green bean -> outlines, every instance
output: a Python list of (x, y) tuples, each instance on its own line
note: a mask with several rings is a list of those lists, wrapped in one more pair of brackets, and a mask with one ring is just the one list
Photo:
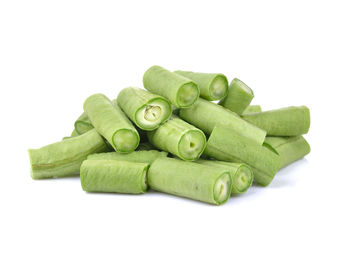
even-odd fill
[(74, 122), (75, 131), (80, 135), (92, 129), (93, 127), (93, 126), (90, 121), (88, 116), (84, 111), (84, 113), (80, 115), (78, 119)]
[(265, 143), (272, 147), (280, 156), (280, 169), (292, 163), (293, 162), (298, 160), (310, 153), (310, 146), (303, 136), (297, 136), (295, 137), (266, 137)]
[(103, 153), (93, 154), (88, 156), (88, 160), (112, 160), (127, 161), (134, 162), (147, 163), (151, 163), (156, 159), (159, 157), (166, 157), (168, 153), (163, 151), (161, 152), (156, 150), (152, 150), (146, 151), (147, 150), (143, 151), (136, 151), (129, 153), (125, 153), (113, 152)]
[(218, 73), (202, 73), (187, 71), (183, 71), (179, 70), (174, 72), (194, 81), (198, 85), (200, 92), (200, 96), (205, 99), (210, 101), (214, 101), (219, 100), (223, 98), (227, 95), (228, 91), (228, 81), (225, 75)]
[(93, 125), (100, 134), (107, 139), (107, 140), (116, 151), (121, 152), (129, 152), (133, 151), (137, 148), (140, 139), (137, 131), (122, 111), (115, 102), (111, 102), (104, 94), (94, 94), (87, 98), (84, 104), (84, 110), (88, 116)]
[(118, 95), (117, 102), (120, 107), (133, 122), (140, 128), (147, 131), (152, 130), (158, 128), (160, 124), (168, 120), (171, 115), (172, 111), (170, 102), (166, 98), (135, 87), (129, 87), (122, 90)]
[(143, 84), (146, 89), (152, 92), (163, 96), (170, 100), (173, 105), (180, 108), (185, 108), (190, 106), (195, 103), (199, 96), (199, 89), (197, 85), (191, 80), (173, 72), (171, 72), (159, 66), (153, 66), (144, 73), (143, 80)]
[(62, 141), (63, 140), (67, 139), (81, 135), (77, 133), (75, 129), (74, 129), (71, 134), (70, 136), (63, 137)]
[(250, 105), (243, 111), (242, 115), (253, 113), (257, 113), (262, 112), (262, 109), (260, 105)]
[(268, 185), (272, 180), (279, 169), (280, 161), (279, 156), (264, 146), (254, 143), (238, 134), (232, 130), (218, 126), (214, 128), (214, 129), (208, 140), (206, 148), (204, 153), (218, 160), (242, 163), (248, 164), (254, 172), (255, 182), (262, 185)]
[(253, 181), (254, 177), (252, 169), (247, 165), (243, 163), (238, 163), (219, 161), (208, 160), (198, 159), (197, 163), (218, 168), (222, 168), (230, 172), (231, 179), (232, 183), (232, 189), (231, 194), (241, 194), (247, 191), (248, 189), (251, 185)]
[(297, 136), (305, 134), (309, 131), (310, 123), (310, 113), (309, 109), (305, 106), (296, 107), (294, 106), (289, 107), (257, 113), (246, 114), (242, 116), (246, 121), (259, 127), (267, 131), (267, 135), (274, 136)]
[(138, 194), (146, 192), (147, 188), (146, 180), (147, 176), (147, 170), (150, 164), (143, 163), (139, 163), (111, 160), (87, 160), (82, 163), (80, 171), (81, 183), (83, 190), (90, 192), (112, 192), (121, 193)]
[(148, 137), (151, 144), (158, 148), (162, 150), (167, 151), (175, 155), (184, 160), (192, 161), (198, 159), (203, 152), (205, 147), (206, 142), (206, 138), (203, 132), (195, 127), (178, 118), (177, 116), (173, 115), (168, 121), (163, 124), (157, 129), (153, 131), (148, 132)]
[(265, 131), (247, 122), (235, 113), (223, 107), (211, 102), (207, 101), (203, 99), (199, 98), (196, 104), (189, 108), (180, 110), (180, 117), (186, 121), (204, 131), (205, 133), (210, 134), (216, 125), (224, 126), (234, 130), (234, 131), (256, 143), (261, 145), (265, 139), (266, 133)]
[(154, 190), (205, 202), (218, 205), (225, 203), (229, 197), (231, 192), (231, 178), (229, 172), (222, 169), (218, 169), (191, 162), (187, 162), (177, 159), (173, 159), (165, 157), (160, 157), (153, 162), (148, 172), (148, 185)]
[(31, 166), (31, 174), (33, 179), (41, 179), (46, 178), (61, 177), (78, 174), (81, 163), (86, 159), (89, 154), (107, 151), (107, 147), (102, 137), (98, 134), (96, 130), (91, 130), (79, 136), (66, 139), (62, 141), (45, 146), (39, 149), (28, 149)]
[(219, 104), (228, 109), (240, 115), (241, 115), (246, 108), (247, 108), (254, 97), (254, 94), (251, 88), (250, 88), (244, 83), (240, 80), (236, 78), (231, 81), (229, 88), (228, 94), (227, 95), (223, 100), (219, 102)]

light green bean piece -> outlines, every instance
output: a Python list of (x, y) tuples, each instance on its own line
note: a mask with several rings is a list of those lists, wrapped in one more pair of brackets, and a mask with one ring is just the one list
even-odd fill
[(218, 73), (202, 73), (187, 71), (183, 71), (179, 70), (174, 72), (194, 81), (198, 85), (200, 92), (200, 96), (205, 99), (210, 101), (214, 101), (223, 99), (227, 95), (228, 91), (228, 81), (225, 75)]
[(292, 163), (293, 162), (299, 160), (311, 152), (310, 146), (303, 136), (297, 136), (295, 137), (266, 137), (265, 143), (272, 147), (280, 156), (280, 169)]
[(246, 192), (253, 182), (254, 176), (252, 169), (247, 165), (243, 163), (238, 163), (219, 161), (208, 160), (198, 159), (197, 163), (218, 168), (222, 168), (230, 172), (231, 179), (232, 183), (232, 189), (231, 194), (241, 194), (245, 192)]
[(159, 66), (153, 66), (144, 73), (143, 80), (143, 84), (146, 89), (154, 93), (161, 95), (170, 100), (173, 105), (180, 108), (185, 108), (190, 106), (194, 104), (198, 98), (200, 93), (197, 85), (191, 80), (173, 72), (171, 72)]
[(244, 163), (248, 164), (253, 170), (256, 183), (266, 186), (270, 183), (279, 169), (280, 161), (279, 156), (264, 146), (254, 143), (238, 134), (232, 130), (218, 126), (214, 128), (214, 129), (208, 140), (206, 148), (204, 153), (218, 160), (233, 162)]
[(89, 119), (88, 115), (84, 112), (84, 113), (80, 115), (78, 119), (74, 122), (75, 131), (80, 135), (92, 129), (93, 127), (93, 126)]
[(104, 94), (94, 94), (87, 98), (84, 104), (84, 110), (88, 116), (93, 125), (99, 133), (107, 139), (107, 140), (116, 151), (125, 153), (133, 151), (137, 148), (140, 140), (138, 132), (115, 102), (111, 102)]
[(91, 130), (76, 137), (69, 138), (62, 141), (45, 146), (39, 149), (28, 149), (31, 166), (31, 174), (33, 179), (37, 179), (61, 177), (78, 174), (81, 164), (87, 157), (90, 154), (107, 151), (107, 147), (102, 137), (98, 134), (96, 130)]
[(231, 178), (229, 172), (222, 169), (217, 169), (213, 167), (206, 166), (196, 163), (183, 161), (179, 159), (175, 159), (164, 157), (160, 157), (153, 162), (148, 172), (148, 185), (154, 190), (205, 202), (218, 205), (225, 203), (229, 197), (231, 192)]
[(237, 132), (244, 137), (245, 137), (258, 144), (263, 144), (266, 135), (265, 131), (247, 122), (235, 113), (221, 106), (203, 99), (199, 98), (196, 104), (189, 108), (180, 110), (180, 117), (186, 121), (204, 131), (205, 133), (210, 134), (216, 125), (223, 126), (231, 129)]
[(148, 138), (151, 144), (158, 148), (162, 150), (167, 151), (175, 155), (184, 160), (192, 161), (198, 159), (203, 152), (206, 144), (206, 138), (203, 132), (195, 127), (178, 118), (177, 116), (173, 115), (168, 121), (163, 124), (157, 129), (153, 131), (148, 132)]
[(251, 88), (250, 88), (244, 83), (240, 80), (236, 78), (231, 81), (229, 88), (228, 94), (227, 95), (223, 100), (219, 102), (219, 104), (228, 109), (240, 115), (241, 115), (246, 108), (247, 108), (254, 97), (254, 94)]
[(250, 123), (255, 125), (267, 131), (267, 135), (274, 136), (297, 136), (305, 134), (309, 131), (310, 125), (310, 113), (309, 109), (305, 106), (296, 107), (294, 106), (289, 107), (257, 113), (246, 114), (241, 117)]
[(150, 164), (111, 160), (85, 160), (82, 165), (80, 171), (81, 184), (83, 189), (88, 192), (112, 192), (119, 193), (138, 194), (145, 193), (147, 189), (146, 179), (147, 177), (147, 170)]
[(243, 111), (242, 115), (253, 113), (257, 113), (262, 112), (262, 109), (260, 105), (250, 105)]
[(156, 159), (159, 157), (165, 157), (169, 154), (168, 153), (163, 151), (162, 152), (155, 150), (147, 150), (149, 151), (143, 150), (145, 151), (136, 151), (129, 153), (125, 153), (113, 152), (103, 153), (93, 154), (88, 156), (88, 160), (112, 160), (127, 161), (134, 162), (147, 163), (151, 163)]
[(75, 129), (74, 129), (71, 134), (70, 136), (63, 137), (62, 141), (63, 140), (67, 139), (81, 135), (77, 133)]
[(141, 129), (149, 131), (158, 128), (160, 124), (168, 120), (171, 115), (172, 111), (170, 102), (166, 98), (135, 87), (129, 87), (122, 90), (118, 95), (117, 102), (120, 107), (133, 122)]

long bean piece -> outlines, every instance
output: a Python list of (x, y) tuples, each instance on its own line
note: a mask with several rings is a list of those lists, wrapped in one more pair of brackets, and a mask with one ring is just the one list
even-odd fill
[(297, 136), (295, 137), (266, 137), (265, 142), (269, 145), (279, 154), (280, 158), (280, 169), (292, 163), (293, 162), (298, 160), (309, 154), (311, 150), (310, 146), (303, 136)]
[(82, 165), (80, 171), (81, 184), (83, 189), (88, 192), (114, 192), (119, 193), (140, 194), (146, 192), (147, 188), (146, 180), (147, 176), (147, 170), (150, 164), (110, 160), (85, 160)]
[(173, 105), (180, 108), (185, 108), (190, 106), (194, 104), (198, 98), (200, 93), (197, 85), (191, 80), (173, 72), (171, 72), (159, 66), (153, 66), (144, 73), (143, 80), (143, 84), (146, 89), (152, 92), (163, 96), (170, 100)]
[(162, 150), (167, 151), (175, 155), (184, 160), (192, 161), (198, 159), (203, 152), (206, 144), (206, 138), (203, 132), (197, 128), (178, 118), (177, 116), (173, 115), (168, 121), (163, 124), (157, 129), (153, 131), (148, 132), (148, 137), (151, 144), (158, 148)]
[(147, 150), (149, 151), (143, 150), (145, 151), (136, 151), (129, 153), (110, 152), (93, 154), (88, 156), (88, 160), (113, 160), (126, 161), (144, 163), (151, 163), (156, 159), (159, 157), (165, 157), (169, 154), (167, 152), (154, 150)]
[(171, 115), (172, 111), (170, 102), (166, 98), (135, 87), (129, 87), (124, 89), (119, 93), (117, 98), (117, 102), (120, 107), (133, 122), (140, 128), (144, 130), (153, 130), (159, 127), (159, 125), (169, 119)]
[(119, 152), (130, 152), (136, 149), (140, 140), (139, 135), (137, 131), (116, 103), (112, 103), (104, 94), (94, 94), (87, 98), (84, 104), (84, 110), (88, 116), (93, 125), (100, 134), (105, 137), (115, 150)]
[(93, 127), (93, 126), (89, 119), (88, 115), (84, 112), (85, 113), (81, 114), (75, 122), (74, 124), (75, 130), (79, 135), (80, 135), (92, 129)]
[(62, 141), (45, 146), (39, 149), (28, 149), (31, 166), (31, 174), (33, 179), (37, 179), (61, 177), (78, 174), (82, 162), (86, 159), (89, 154), (97, 153), (107, 151), (107, 147), (102, 137), (93, 129), (79, 136), (66, 139)]
[(244, 83), (240, 80), (236, 78), (231, 81), (229, 88), (228, 94), (227, 95), (223, 100), (219, 102), (219, 104), (240, 115), (241, 115), (246, 108), (247, 108), (254, 97), (254, 94), (251, 88), (250, 88)]
[(243, 111), (242, 115), (253, 113), (258, 113), (262, 112), (262, 109), (260, 105), (250, 105)]
[(310, 113), (309, 109), (305, 106), (296, 107), (294, 106), (289, 107), (257, 113), (245, 114), (241, 117), (250, 123), (255, 125), (263, 129), (267, 132), (267, 135), (274, 136), (297, 136), (305, 134), (309, 131), (310, 123)]
[(247, 165), (243, 163), (238, 163), (219, 161), (208, 160), (198, 159), (200, 160), (196, 161), (198, 163), (213, 167), (226, 169), (226, 170), (230, 172), (232, 184), (232, 189), (231, 194), (241, 194), (245, 192), (246, 192), (253, 182), (254, 176), (252, 169)]
[(218, 126), (214, 128), (214, 129), (208, 140), (206, 148), (204, 153), (218, 160), (235, 162), (248, 164), (252, 169), (254, 173), (255, 181), (259, 184), (266, 186), (271, 182), (278, 170), (280, 165), (280, 160), (279, 155), (262, 145), (258, 145), (246, 139), (232, 130)]
[(205, 166), (197, 163), (187, 162), (177, 159), (173, 159), (165, 157), (160, 157), (152, 163), (148, 173), (148, 185), (154, 190), (205, 202), (218, 205), (225, 203), (229, 197), (231, 192), (231, 178), (229, 173), (223, 169), (217, 169), (213, 167)]
[(241, 135), (260, 145), (263, 144), (266, 134), (264, 130), (257, 127), (243, 120), (240, 116), (233, 112), (221, 106), (203, 99), (199, 98), (196, 104), (192, 107), (180, 110), (180, 117), (186, 121), (197, 127), (205, 132), (205, 133), (210, 134), (216, 125), (227, 127), (237, 132)]
[(200, 72), (183, 71), (179, 70), (174, 72), (192, 80), (198, 85), (200, 92), (200, 96), (205, 99), (211, 101), (220, 100), (226, 96), (228, 92), (228, 81), (225, 75), (218, 73), (198, 73)]

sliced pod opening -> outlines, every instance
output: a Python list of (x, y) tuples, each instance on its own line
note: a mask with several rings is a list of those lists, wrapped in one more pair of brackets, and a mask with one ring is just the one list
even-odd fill
[(227, 78), (221, 75), (216, 76), (214, 79), (211, 83), (209, 90), (210, 94), (210, 97), (214, 100), (219, 100), (223, 98), (227, 95), (228, 89), (228, 83)]
[(121, 129), (116, 132), (113, 138), (113, 142), (117, 151), (122, 152), (130, 152), (134, 150), (135, 150), (139, 143), (139, 137), (137, 133), (135, 131), (127, 129)]
[(156, 129), (159, 125), (168, 119), (171, 113), (171, 107), (169, 103), (163, 100), (159, 99), (157, 99), (147, 104), (137, 111), (136, 116), (136, 120), (137, 124), (141, 129), (148, 130), (152, 130)]
[(206, 142), (206, 138), (204, 134), (201, 131), (197, 130), (190, 130), (183, 135), (179, 143), (179, 153), (182, 159), (185, 160), (194, 160), (198, 159), (204, 150)]
[(231, 179), (229, 174), (227, 173), (225, 173), (219, 177), (216, 182), (214, 186), (214, 198), (217, 203), (220, 204), (224, 203), (229, 197), (231, 193), (231, 188), (230, 190), (231, 184)]
[(197, 100), (199, 96), (199, 90), (197, 85), (191, 82), (184, 84), (179, 90), (177, 96), (177, 102), (180, 108), (183, 108), (191, 106)]

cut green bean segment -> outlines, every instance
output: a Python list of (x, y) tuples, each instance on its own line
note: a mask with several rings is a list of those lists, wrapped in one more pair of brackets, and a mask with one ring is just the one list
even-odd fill
[(294, 106), (289, 107), (257, 113), (245, 114), (242, 117), (248, 122), (257, 126), (267, 131), (267, 135), (274, 136), (297, 136), (305, 134), (309, 131), (310, 123), (310, 113), (309, 109), (305, 106), (296, 107)]
[(245, 137), (258, 144), (263, 144), (266, 135), (265, 131), (247, 122), (235, 113), (221, 106), (203, 99), (199, 98), (195, 105), (189, 108), (183, 109), (180, 110), (180, 117), (186, 121), (197, 127), (205, 132), (205, 133), (210, 134), (216, 125), (223, 126), (231, 129), (237, 132), (244, 137)]
[(129, 87), (122, 90), (118, 95), (117, 102), (120, 107), (133, 122), (140, 128), (144, 130), (153, 130), (159, 127), (160, 124), (169, 119), (171, 115), (172, 111), (170, 102), (166, 98), (138, 88), (134, 87)]
[(96, 130), (91, 130), (76, 137), (69, 138), (62, 141), (45, 146), (39, 149), (28, 149), (31, 166), (31, 174), (33, 179), (37, 179), (61, 177), (78, 174), (82, 162), (86, 159), (89, 154), (97, 153), (107, 151), (107, 147), (102, 137), (98, 134)]
[(230, 172), (231, 179), (232, 183), (232, 189), (231, 194), (241, 194), (247, 191), (247, 190), (251, 185), (253, 181), (254, 177), (252, 169), (247, 165), (243, 163), (237, 163), (220, 161), (206, 160), (198, 159), (197, 163), (218, 168), (222, 168)]
[(279, 169), (280, 161), (279, 156), (264, 146), (253, 143), (232, 130), (219, 126), (214, 128), (214, 129), (208, 140), (206, 148), (204, 153), (218, 160), (231, 162), (246, 163), (251, 167), (254, 173), (255, 182), (262, 185), (268, 185), (272, 180)]
[(112, 192), (119, 193), (138, 194), (145, 193), (147, 189), (146, 178), (147, 180), (147, 170), (150, 164), (110, 160), (85, 160), (81, 166), (80, 172), (81, 184), (84, 191), (91, 192)]
[(125, 152), (125, 153), (133, 151), (137, 148), (140, 140), (138, 132), (115, 102), (111, 102), (104, 94), (94, 94), (87, 98), (84, 104), (84, 110), (88, 116), (93, 125), (100, 134), (107, 139), (107, 140), (117, 152)]
[(113, 160), (126, 161), (144, 163), (151, 163), (156, 159), (159, 157), (165, 157), (169, 154), (168, 153), (163, 151), (161, 152), (156, 150), (152, 150), (146, 151), (136, 151), (129, 153), (125, 153), (113, 152), (103, 153), (93, 154), (88, 156), (88, 160)]
[(71, 134), (70, 136), (63, 137), (62, 140), (68, 139), (74, 137), (81, 135), (77, 133), (75, 129), (74, 129)]
[(295, 137), (266, 137), (265, 143), (272, 147), (280, 156), (280, 169), (292, 163), (293, 162), (298, 160), (310, 153), (310, 146), (303, 136), (297, 136)]
[(84, 112), (83, 114), (79, 116), (79, 118), (75, 121), (74, 125), (75, 129), (76, 132), (80, 135), (92, 129), (93, 127), (93, 126), (89, 119), (88, 115)]
[(250, 105), (243, 111), (242, 115), (253, 113), (258, 113), (262, 112), (262, 109), (260, 105)]
[(217, 169), (213, 167), (205, 166), (197, 163), (187, 162), (177, 159), (173, 159), (165, 157), (160, 157), (152, 163), (148, 173), (148, 185), (154, 190), (205, 202), (218, 205), (225, 203), (229, 197), (231, 192), (231, 178), (229, 172), (222, 169)]
[(161, 95), (170, 100), (173, 105), (180, 108), (185, 108), (190, 106), (195, 103), (199, 96), (199, 89), (197, 85), (191, 80), (178, 74), (169, 71), (159, 66), (153, 66), (144, 73), (143, 80), (143, 84), (146, 89), (154, 93)]
[(226, 97), (221, 101), (220, 100), (219, 104), (228, 109), (240, 115), (241, 115), (246, 108), (247, 108), (254, 97), (254, 94), (251, 88), (250, 88), (244, 83), (240, 80), (236, 78), (235, 77), (230, 84), (228, 93)]
[(184, 160), (192, 161), (198, 159), (203, 152), (206, 144), (206, 137), (202, 131), (173, 115), (168, 121), (163, 124), (157, 129), (153, 131), (148, 132), (148, 137), (151, 144), (158, 148), (162, 150), (167, 151), (175, 155)]
[(228, 89), (228, 81), (225, 75), (217, 73), (202, 73), (187, 71), (183, 71), (179, 70), (174, 72), (194, 81), (198, 85), (200, 92), (200, 96), (205, 99), (212, 101), (219, 100), (223, 98), (227, 95)]

